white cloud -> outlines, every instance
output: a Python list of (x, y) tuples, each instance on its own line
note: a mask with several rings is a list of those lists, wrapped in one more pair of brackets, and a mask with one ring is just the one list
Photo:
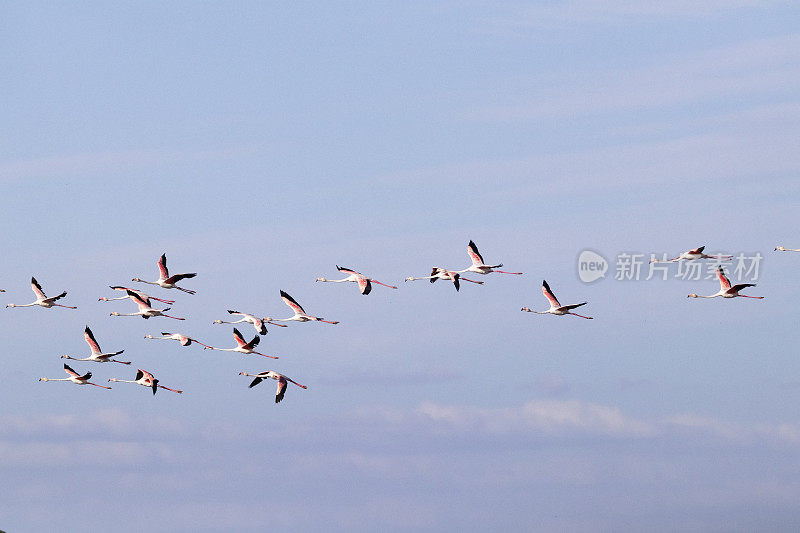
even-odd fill
[[(795, 34), (738, 43), (670, 59), (642, 67), (612, 70), (589, 70), (539, 76), (526, 87), (518, 85), (502, 99), (518, 103), (477, 107), (466, 112), (467, 117), (490, 121), (525, 121), (561, 117), (573, 117), (592, 114), (638, 110), (646, 108), (681, 105), (713, 100), (718, 102), (727, 98), (760, 95), (783, 95), (792, 96), (800, 85), (800, 35)], [(520, 103), (518, 94), (525, 94), (525, 101)]]
[(623, 415), (618, 408), (576, 401), (537, 400), (529, 402), (517, 408), (492, 409), (446, 406), (429, 403), (421, 405), (418, 411), (433, 421), (446, 423), (456, 428), (471, 428), (491, 434), (525, 432), (540, 432), (547, 435), (556, 435), (574, 432), (582, 432), (599, 435), (609, 435), (634, 437), (652, 435), (655, 429), (649, 424)]

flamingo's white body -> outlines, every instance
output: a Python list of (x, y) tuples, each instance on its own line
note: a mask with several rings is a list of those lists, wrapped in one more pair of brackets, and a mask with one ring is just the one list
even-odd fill
[[(252, 325), (258, 334), (264, 335), (267, 334), (266, 322), (267, 321), (254, 315), (232, 310), (227, 310), (228, 313), (232, 315), (238, 315), (242, 317), (240, 320), (234, 321), (213, 320), (213, 324), (235, 324), (244, 322)], [(281, 327), (288, 327), (282, 324), (277, 324), (270, 322), (273, 325)]]
[(145, 319), (149, 319), (150, 317), (161, 316), (178, 320), (184, 320), (186, 319), (167, 315), (163, 313), (171, 308), (159, 309), (155, 309), (151, 307), (147, 300), (143, 300), (135, 293), (131, 291), (127, 291), (128, 296), (138, 305), (140, 311), (133, 313), (125, 313), (111, 312), (109, 316), (140, 316)]
[(246, 372), (240, 372), (240, 375), (254, 377), (253, 381), (249, 384), (249, 389), (255, 386), (265, 379), (271, 379), (278, 380), (275, 399), (275, 403), (279, 403), (284, 397), (287, 386), (287, 382), (290, 382), (304, 389), (308, 388), (304, 385), (302, 385), (279, 373), (272, 371), (266, 371), (256, 374), (250, 374)]
[(800, 252), (800, 249), (790, 249), (780, 246), (779, 246), (775, 248), (775, 251), (783, 251)]
[(99, 297), (98, 301), (103, 301), (122, 300), (132, 298), (127, 293), (128, 291), (134, 293), (142, 300), (146, 301), (150, 306), (150, 300), (155, 300), (170, 305), (176, 302), (173, 300), (167, 300), (151, 296), (141, 291), (135, 289), (119, 286), (109, 286), (109, 288), (119, 291), (125, 291), (127, 295), (114, 298)]
[(666, 262), (674, 262), (682, 260), (713, 259), (723, 261), (727, 261), (731, 259), (732, 255), (710, 255), (703, 253), (705, 246), (702, 246), (695, 249), (683, 252), (676, 257), (665, 261), (652, 258), (649, 263)]
[(592, 319), (594, 318), (574, 313), (571, 310), (587, 304), (587, 302), (562, 306), (552, 292), (546, 280), (543, 280), (542, 291), (544, 295), (550, 303), (550, 308), (545, 311), (535, 311), (523, 306), (521, 311), (539, 314), (568, 315), (576, 316), (587, 319)]
[(176, 289), (191, 294), (195, 294), (195, 291), (176, 286), (176, 283), (184, 279), (196, 277), (197, 273), (178, 274), (170, 276), (167, 268), (166, 259), (166, 255), (162, 253), (162, 255), (157, 263), (160, 275), (158, 279), (153, 282), (144, 280), (137, 278), (133, 278), (132, 281), (146, 283), (159, 286), (166, 289)]
[(110, 389), (112, 388), (87, 381), (92, 378), (92, 373), (88, 372), (81, 376), (65, 363), (64, 366), (65, 371), (69, 377), (57, 379), (44, 377), (39, 379), (39, 381), (70, 381), (79, 385), (91, 385), (106, 389)]
[(458, 272), (449, 270), (442, 267), (432, 267), (431, 275), (422, 277), (408, 277), (403, 281), (411, 281), (425, 279), (429, 279), (431, 284), (440, 279), (445, 280), (453, 281), (456, 291), (459, 291), (460, 287), (460, 280), (466, 281), (478, 284), (483, 284), (483, 281), (476, 281), (464, 277)]
[(123, 350), (111, 353), (103, 353), (90, 328), (86, 325), (84, 332), (84, 336), (85, 340), (90, 347), (91, 353), (89, 357), (83, 358), (77, 358), (66, 355), (62, 355), (61, 358), (81, 361), (106, 362), (114, 362), (122, 364), (132, 364), (129, 362), (111, 359), (111, 357), (121, 354), (125, 351)]
[(374, 279), (365, 276), (359, 272), (345, 267), (341, 267), (337, 265), (336, 267), (338, 271), (345, 273), (348, 277), (337, 280), (331, 280), (324, 278), (317, 278), (316, 282), (332, 282), (336, 283), (347, 282), (356, 282), (362, 295), (366, 295), (369, 294), (372, 288), (372, 283), (374, 283), (394, 289), (398, 287), (385, 284)]
[(496, 270), (504, 265), (503, 264), (491, 265), (486, 265), (474, 242), (471, 239), (468, 244), (468, 254), (472, 263), (468, 268), (458, 271), (458, 273), (471, 272), (484, 275), (494, 272), (498, 273), (507, 274), (521, 275), (521, 272), (511, 272)]
[(156, 337), (152, 335), (145, 335), (145, 339), (168, 340), (174, 340), (179, 341), (182, 346), (189, 346), (194, 342), (203, 346), (209, 349), (209, 346), (193, 338), (184, 335), (179, 333), (175, 333), (161, 332), (162, 337)]
[(693, 298), (713, 298), (717, 297), (728, 298), (743, 297), (757, 299), (762, 299), (765, 297), (757, 297), (738, 294), (739, 291), (747, 287), (755, 286), (755, 284), (747, 283), (739, 284), (731, 286), (730, 280), (726, 277), (722, 268), (718, 267), (716, 271), (720, 284), (720, 289), (716, 294), (705, 296), (692, 293), (687, 296)]
[(41, 287), (33, 276), (31, 279), (31, 287), (37, 298), (34, 302), (22, 305), (18, 304), (10, 303), (6, 305), (7, 308), (36, 306), (37, 305), (46, 308), (51, 308), (55, 306), (73, 309), (77, 309), (77, 307), (63, 305), (55, 303), (58, 300), (66, 296), (67, 292), (65, 291), (58, 295), (53, 297), (47, 298)]
[(141, 369), (137, 369), (135, 380), (126, 380), (111, 378), (107, 381), (112, 382), (124, 382), (138, 384), (150, 388), (154, 396), (159, 388), (160, 388), (181, 394), (184, 391), (170, 388), (159, 384), (159, 380), (157, 379), (150, 373)]
[(278, 321), (294, 321), (303, 322), (314, 321), (323, 322), (331, 324), (337, 324), (340, 322), (326, 320), (322, 318), (309, 315), (303, 309), (289, 294), (282, 290), (280, 292), (281, 297), (284, 302), (294, 313), (292, 317), (281, 319), (277, 319), (270, 317), (265, 317), (265, 320), (269, 322)]
[(233, 329), (233, 334), (237, 344), (237, 347), (228, 349), (217, 348), (209, 346), (205, 348), (220, 351), (227, 351), (236, 352), (244, 354), (254, 354), (275, 359), (279, 358), (276, 356), (267, 355), (254, 351), (254, 349), (260, 342), (260, 338), (257, 334), (249, 343), (245, 341), (240, 331), (236, 328)]

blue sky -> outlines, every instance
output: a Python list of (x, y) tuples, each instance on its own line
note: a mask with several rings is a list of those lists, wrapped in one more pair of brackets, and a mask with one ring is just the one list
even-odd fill
[[(137, 531), (142, 515), (154, 531), (260, 530), (272, 526), (312, 531), (499, 530), (796, 530), (800, 434), (795, 275), (800, 254), (772, 252), (776, 244), (800, 249), (797, 231), (800, 119), (800, 11), (789, 2), (574, 2), (259, 3), (11, 3), (2, 7), (3, 132), (0, 136), (3, 230), (0, 282), (5, 302), (30, 302), (29, 277), (35, 275), (49, 295), (68, 289), (67, 303), (80, 309), (7, 309), (0, 325), (5, 363), (0, 385), (0, 529)], [(621, 252), (676, 254), (699, 245), (725, 252), (765, 255), (753, 300), (692, 300), (686, 294), (716, 292), (716, 281), (616, 281), (580, 282), (575, 258), (588, 248), (612, 260)], [(145, 334), (179, 330), (215, 346), (232, 346), (230, 326), (211, 325), (229, 309), (285, 317), (278, 290), (287, 290), (311, 313), (342, 322), (271, 328), (260, 345), (278, 361), (142, 339)], [(153, 280), (163, 251), (173, 273), (195, 271), (195, 297), (145, 286), (151, 294), (178, 300), (172, 310), (187, 321), (108, 317), (110, 311), (131, 312), (132, 303), (96, 301), (135, 276)], [(87, 352), (82, 333), (88, 323), (104, 349), (124, 349), (133, 366), (74, 363), (103, 382), (111, 376), (131, 380), (137, 366), (153, 372), (164, 385), (185, 390), (182, 396), (117, 383), (112, 391), (36, 380), (62, 376), (60, 355)], [(439, 265), (464, 269), (471, 238), (485, 257), (525, 276), (488, 275), (483, 286), (401, 282)], [(544, 309), (540, 280), (547, 279), (563, 303), (584, 301), (593, 321), (519, 313), (520, 306)], [(314, 284), (316, 277), (335, 277), (337, 263), (400, 286), (361, 297), (351, 285)], [(291, 388), (280, 406), (272, 403), (273, 383), (250, 389), (238, 372), (281, 371), (310, 388)]]

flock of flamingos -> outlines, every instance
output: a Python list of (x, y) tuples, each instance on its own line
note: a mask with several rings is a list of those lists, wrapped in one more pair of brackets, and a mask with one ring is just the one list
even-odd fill
[[(277, 323), (290, 321), (303, 322), (313, 321), (334, 324), (339, 323), (307, 314), (302, 306), (284, 291), (280, 291), (281, 299), (293, 311), (293, 316), (286, 318), (259, 317), (255, 315), (232, 310), (226, 312), (240, 319), (231, 321), (215, 320), (217, 324), (250, 323), (258, 333), (248, 342), (237, 328), (232, 329), (236, 345), (232, 348), (219, 348), (210, 346), (184, 334), (163, 332), (160, 336), (146, 335), (145, 339), (176, 340), (184, 347), (196, 343), (207, 349), (252, 354), (275, 359), (279, 358), (255, 351), (261, 336), (267, 333), (266, 324), (282, 327), (288, 326)], [(483, 275), (494, 273), (521, 275), (523, 273), (498, 270), (504, 265), (486, 265), (474, 242), (470, 240), (467, 251), (472, 263), (469, 267), (456, 271), (434, 266), (429, 276), (407, 277), (405, 281), (427, 279), (432, 283), (441, 280), (451, 281), (458, 292), (461, 280), (480, 285), (484, 282), (466, 278), (461, 275), (468, 272)], [(110, 312), (110, 316), (139, 316), (143, 318), (164, 317), (179, 320), (186, 319), (166, 314), (170, 307), (159, 309), (153, 307), (153, 300), (171, 306), (175, 301), (150, 296), (136, 289), (120, 286), (109, 286), (113, 290), (124, 292), (124, 296), (112, 298), (100, 297), (99, 301), (131, 299), (138, 307), (138, 311), (131, 313)], [(132, 281), (155, 285), (164, 289), (175, 289), (190, 295), (196, 292), (176, 285), (179, 281), (196, 277), (196, 273), (169, 275), (165, 254), (158, 259), (159, 278), (152, 282), (133, 277)], [(132, 362), (113, 359), (125, 351), (103, 352), (90, 328), (86, 325), (84, 337), (92, 352), (86, 357), (80, 358), (64, 355), (60, 356), (66, 359), (100, 363), (111, 362), (128, 365)], [(355, 282), (363, 296), (369, 294), (374, 283), (394, 290), (398, 287), (380, 282), (352, 269), (337, 266), (338, 271), (347, 276), (341, 279), (316, 278), (316, 282)], [(750, 283), (732, 285), (720, 265), (716, 271), (721, 290), (711, 295), (688, 294), (693, 298), (726, 298), (743, 297), (760, 299), (764, 297), (739, 294), (741, 290), (755, 285)], [(545, 280), (541, 288), (550, 305), (549, 309), (537, 312), (524, 306), (521, 311), (542, 314), (571, 315), (587, 319), (593, 319), (571, 311), (588, 303), (561, 305)], [(307, 387), (276, 371), (264, 371), (254, 374), (243, 372), (239, 374), (253, 378), (249, 386), (253, 387), (266, 379), (277, 380), (276, 404), (283, 399), (289, 382), (306, 390)], [(46, 308), (60, 307), (72, 309), (76, 307), (55, 303), (67, 295), (66, 291), (48, 298), (37, 280), (31, 277), (31, 287), (37, 298), (34, 302), (22, 305), (8, 303), (6, 308), (39, 306)], [(147, 387), (155, 394), (159, 388), (178, 393), (183, 391), (164, 386), (148, 371), (139, 368), (133, 380), (110, 378), (108, 382), (133, 383)], [(65, 363), (64, 369), (68, 377), (58, 379), (42, 377), (40, 381), (68, 381), (80, 385), (91, 385), (107, 389), (112, 388), (91, 382), (92, 372), (78, 373)], [(709, 259), (728, 261), (732, 256), (704, 254), (704, 246), (680, 254), (667, 262)], [(800, 252), (800, 249), (789, 249), (779, 246), (774, 250)]]

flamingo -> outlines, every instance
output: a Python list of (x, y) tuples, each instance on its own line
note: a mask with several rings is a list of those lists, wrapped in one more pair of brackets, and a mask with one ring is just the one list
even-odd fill
[(240, 331), (235, 327), (232, 332), (237, 343), (237, 347), (228, 349), (224, 349), (208, 346), (203, 349), (208, 349), (222, 351), (229, 351), (247, 354), (255, 354), (274, 359), (278, 359), (277, 356), (266, 355), (252, 350), (260, 343), (260, 338), (257, 334), (249, 343), (245, 341)]
[(785, 248), (781, 246), (778, 246), (773, 250), (778, 251), (785, 251), (800, 252), (800, 249), (791, 249)]
[(47, 298), (40, 285), (33, 276), (31, 279), (31, 287), (37, 298), (33, 303), (21, 305), (10, 303), (5, 306), (8, 307), (27, 307), (37, 305), (46, 308), (52, 308), (53, 306), (57, 306), (72, 309), (77, 309), (77, 307), (63, 305), (55, 303), (58, 300), (66, 296), (67, 292), (65, 291), (56, 296)]
[(337, 324), (340, 322), (326, 320), (320, 317), (317, 317), (306, 314), (304, 310), (289, 294), (282, 290), (280, 292), (281, 297), (285, 304), (293, 310), (294, 314), (292, 317), (281, 319), (275, 319), (271, 317), (267, 317), (263, 319), (269, 322), (278, 321), (297, 321), (301, 322), (314, 321), (323, 322), (331, 324)]
[(542, 291), (544, 295), (550, 303), (550, 308), (545, 311), (534, 311), (526, 307), (521, 308), (521, 311), (542, 314), (565, 315), (572, 315), (587, 319), (593, 319), (593, 317), (584, 316), (573, 312), (571, 310), (587, 304), (587, 302), (562, 306), (557, 299), (551, 290), (546, 280), (543, 280)]
[(143, 300), (135, 293), (131, 291), (127, 291), (128, 296), (139, 306), (139, 312), (123, 314), (116, 312), (111, 312), (109, 316), (140, 316), (144, 319), (148, 319), (155, 316), (163, 316), (169, 318), (180, 320), (185, 320), (185, 319), (164, 314), (164, 312), (169, 310), (171, 308), (159, 309), (155, 309), (150, 306), (147, 300)]
[(68, 355), (62, 355), (61, 358), (83, 361), (92, 361), (101, 363), (106, 362), (114, 362), (128, 365), (132, 363), (128, 362), (111, 359), (111, 357), (121, 354), (125, 351), (123, 350), (111, 353), (103, 353), (100, 347), (88, 325), (84, 329), (84, 337), (91, 350), (90, 356), (85, 358), (75, 358)]
[(346, 278), (338, 280), (329, 280), (325, 278), (317, 278), (315, 282), (333, 282), (337, 283), (342, 282), (356, 282), (362, 295), (366, 295), (370, 293), (372, 287), (371, 283), (374, 283), (388, 287), (388, 288), (397, 289), (398, 287), (385, 284), (374, 279), (368, 278), (362, 274), (354, 270), (336, 265), (338, 271), (348, 274)]
[(63, 368), (69, 377), (60, 379), (41, 377), (38, 381), (70, 381), (79, 385), (91, 385), (106, 389), (110, 389), (112, 388), (87, 381), (92, 378), (92, 373), (88, 372), (81, 376), (65, 363)]
[(728, 261), (734, 256), (730, 255), (708, 255), (702, 252), (706, 246), (702, 246), (685, 252), (683, 252), (676, 257), (665, 261), (652, 258), (650, 259), (650, 263), (663, 262), (672, 262), (680, 260), (712, 259), (715, 259), (723, 261)]
[(755, 284), (745, 283), (731, 286), (730, 280), (725, 275), (722, 267), (718, 267), (716, 271), (720, 284), (720, 290), (715, 294), (707, 296), (694, 294), (694, 293), (688, 295), (687, 297), (696, 298), (711, 298), (720, 297), (727, 298), (742, 297), (758, 299), (762, 299), (765, 297), (757, 297), (738, 294), (739, 291), (747, 287), (755, 286)]
[[(176, 302), (173, 300), (167, 300), (155, 297), (148, 295), (141, 291), (135, 289), (119, 286), (109, 286), (110, 289), (121, 291), (130, 291), (134, 293), (143, 300), (147, 301), (148, 305), (150, 305), (150, 300), (154, 300), (170, 305)], [(121, 300), (128, 299), (131, 297), (126, 294), (125, 296), (114, 298), (99, 297), (98, 301), (102, 301)]]
[(494, 272), (505, 274), (523, 275), (521, 272), (511, 272), (496, 270), (504, 265), (503, 264), (493, 265), (486, 265), (474, 242), (471, 239), (468, 244), (468, 254), (472, 263), (468, 268), (458, 271), (459, 273), (472, 272), (484, 275)]
[(188, 346), (195, 342), (207, 348), (211, 347), (193, 338), (184, 335), (180, 333), (175, 333), (161, 332), (162, 337), (156, 337), (152, 335), (145, 335), (145, 339), (152, 339), (175, 340), (179, 341), (182, 346)]
[(283, 375), (274, 371), (266, 371), (256, 374), (250, 374), (246, 372), (240, 372), (240, 375), (255, 377), (249, 386), (251, 388), (255, 386), (265, 379), (273, 379), (278, 381), (275, 399), (275, 403), (278, 403), (283, 400), (287, 386), (287, 382), (291, 382), (305, 390), (308, 386), (302, 385)]
[(159, 384), (159, 380), (157, 379), (150, 373), (141, 369), (137, 369), (135, 380), (126, 380), (111, 378), (107, 381), (112, 382), (125, 382), (138, 384), (152, 389), (153, 394), (154, 396), (159, 388), (182, 394), (183, 391), (170, 388)]
[(459, 279), (460, 280), (466, 281), (478, 284), (482, 284), (485, 282), (472, 280), (461, 276), (459, 272), (448, 270), (442, 267), (433, 267), (430, 276), (420, 277), (408, 277), (403, 281), (411, 281), (423, 279), (429, 279), (431, 284), (432, 283), (439, 279), (453, 281), (456, 291), (459, 291), (460, 287)]
[[(239, 320), (230, 322), (219, 320), (215, 320), (211, 323), (218, 324), (235, 324), (243, 322), (252, 324), (257, 333), (263, 335), (267, 334), (266, 321), (251, 314), (241, 312), (232, 310), (227, 310), (228, 313), (232, 315), (239, 315), (243, 317)], [(269, 322), (270, 324), (281, 327), (289, 327), (282, 324), (276, 324), (272, 322)]]
[(177, 289), (190, 294), (195, 294), (195, 291), (176, 286), (177, 282), (183, 279), (192, 278), (196, 276), (196, 273), (178, 274), (171, 276), (169, 274), (166, 263), (166, 255), (162, 253), (162, 255), (157, 263), (160, 274), (159, 278), (154, 282), (133, 278), (132, 281), (146, 283), (159, 286), (166, 289)]

